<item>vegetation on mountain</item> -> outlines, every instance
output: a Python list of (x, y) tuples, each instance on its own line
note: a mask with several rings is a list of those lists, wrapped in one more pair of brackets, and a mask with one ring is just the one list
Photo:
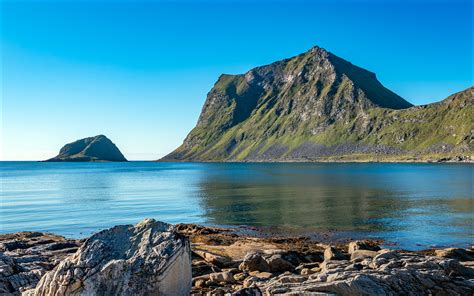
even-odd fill
[(369, 160), (396, 161), (453, 159), (460, 160), (470, 159), (473, 149), (473, 87), (451, 96), (441, 102), (423, 106), (414, 106), (382, 85), (373, 73), (356, 66), (319, 47), (314, 47), (307, 52), (291, 58), (253, 69), (244, 74), (236, 75), (221, 75), (208, 95), (197, 124), (184, 141), (182, 145), (162, 160), (169, 161), (361, 161)]

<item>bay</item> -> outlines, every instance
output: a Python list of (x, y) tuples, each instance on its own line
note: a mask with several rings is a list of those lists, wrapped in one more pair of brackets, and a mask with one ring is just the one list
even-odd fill
[(171, 223), (197, 223), (222, 226), (248, 225), (258, 227), (265, 231), (299, 234), (307, 234), (330, 231), (341, 236), (379, 238), (405, 249), (419, 249), (438, 246), (468, 246), (473, 244), (474, 209), (472, 180), (473, 166), (468, 164), (326, 163), (171, 163), (149, 162), (101, 163), (0, 162), (1, 191), (0, 232), (7, 233), (21, 231), (47, 231), (71, 237), (85, 237), (96, 231), (115, 225), (134, 223), (149, 217)]

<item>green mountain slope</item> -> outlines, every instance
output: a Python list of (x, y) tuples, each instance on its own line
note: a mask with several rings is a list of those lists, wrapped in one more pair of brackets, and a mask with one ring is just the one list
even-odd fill
[(426, 106), (415, 107), (383, 86), (373, 73), (358, 67), (318, 47), (314, 47), (304, 54), (253, 69), (242, 75), (221, 75), (208, 95), (197, 124), (180, 147), (162, 159), (166, 161), (313, 161), (336, 160), (392, 160), (436, 158), (455, 155), (469, 156), (472, 150), (471, 133), (473, 115), (472, 88), (454, 95), (439, 103)]
[(55, 157), (46, 161), (53, 162), (63, 161), (76, 162), (106, 161), (127, 161), (123, 155), (113, 142), (103, 135), (98, 135), (98, 136), (81, 139), (71, 143), (67, 144), (61, 148), (59, 154)]

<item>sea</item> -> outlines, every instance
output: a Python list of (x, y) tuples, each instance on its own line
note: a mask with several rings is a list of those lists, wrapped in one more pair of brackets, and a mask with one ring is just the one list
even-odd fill
[(474, 244), (473, 164), (361, 163), (180, 163), (131, 161), (122, 163), (59, 163), (37, 162), (0, 162), (0, 233), (27, 231), (51, 232), (69, 237), (81, 238), (103, 229), (120, 224), (134, 224), (147, 217), (170, 223), (198, 223), (207, 225), (256, 230), (274, 235), (308, 235), (327, 234), (335, 238), (368, 238), (381, 239), (388, 244), (402, 249), (415, 250), (437, 247), (466, 247)]

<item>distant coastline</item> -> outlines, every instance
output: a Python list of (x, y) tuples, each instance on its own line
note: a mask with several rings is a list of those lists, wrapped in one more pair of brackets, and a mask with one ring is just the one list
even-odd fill
[(187, 163), (185, 162), (194, 163), (418, 163), (425, 164), (427, 163), (434, 164), (438, 163), (443, 164), (449, 163), (468, 164), (474, 163), (474, 157), (470, 156), (460, 156), (456, 155), (451, 157), (444, 156), (437, 158), (423, 157), (422, 159), (418, 158), (404, 158), (382, 159), (373, 158), (372, 156), (360, 159), (355, 159), (350, 157), (346, 158), (329, 158), (307, 159), (292, 159), (284, 160), (286, 159), (270, 160), (243, 160), (239, 161), (233, 160), (198, 160), (200, 161), (192, 160), (178, 160), (162, 159), (154, 160), (154, 162), (168, 162)]

